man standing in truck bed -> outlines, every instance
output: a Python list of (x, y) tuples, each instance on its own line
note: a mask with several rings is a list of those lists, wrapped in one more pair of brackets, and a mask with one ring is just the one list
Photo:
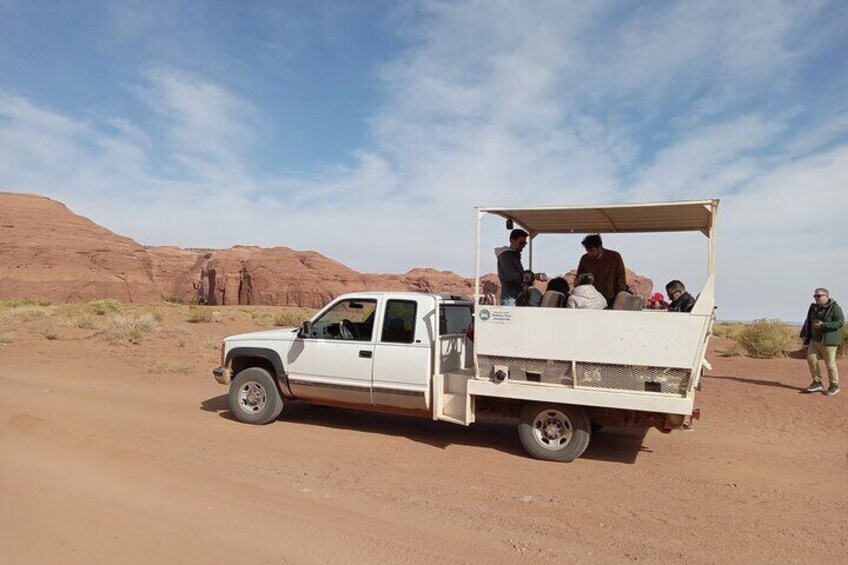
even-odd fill
[(522, 276), (524, 271), (521, 261), (521, 252), (527, 244), (528, 233), (521, 229), (513, 229), (510, 234), (510, 245), (494, 249), (497, 259), (498, 275), (501, 286), (501, 304), (507, 306), (516, 306), (516, 300), (522, 289)]
[(589, 234), (581, 242), (587, 252), (580, 259), (577, 271), (577, 276), (583, 273), (591, 273), (594, 277), (594, 286), (605, 298), (610, 308), (614, 302), (616, 297), (619, 292), (628, 290), (623, 259), (618, 252), (604, 248), (600, 234)]

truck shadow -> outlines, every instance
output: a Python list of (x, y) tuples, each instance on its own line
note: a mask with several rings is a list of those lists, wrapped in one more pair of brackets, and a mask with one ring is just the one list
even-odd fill
[[(369, 412), (297, 403), (287, 405), (279, 420), (310, 426), (350, 430), (403, 438), (440, 449), (453, 445), (459, 445), (497, 450), (511, 455), (528, 457), (518, 438), (515, 420), (482, 420), (469, 427), (407, 416)], [(581, 458), (593, 460), (633, 464), (640, 452), (651, 451), (642, 445), (647, 430), (605, 428), (599, 433), (594, 435), (588, 448)], [(228, 408), (227, 394), (201, 401), (201, 410), (215, 413), (228, 420), (237, 421)]]

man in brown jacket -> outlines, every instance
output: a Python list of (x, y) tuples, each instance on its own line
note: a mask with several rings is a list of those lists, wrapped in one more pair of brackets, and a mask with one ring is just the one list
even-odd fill
[(581, 257), (577, 271), (577, 276), (583, 273), (591, 273), (594, 277), (594, 286), (605, 298), (608, 305), (612, 305), (616, 296), (619, 292), (628, 290), (623, 259), (618, 252), (604, 248), (599, 234), (589, 234), (581, 242), (587, 252)]

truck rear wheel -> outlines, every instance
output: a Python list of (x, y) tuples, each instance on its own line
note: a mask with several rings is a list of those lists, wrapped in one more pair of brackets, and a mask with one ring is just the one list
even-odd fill
[(261, 425), (275, 421), (282, 411), (284, 404), (276, 385), (274, 379), (268, 371), (259, 367), (249, 367), (238, 373), (231, 383), (228, 398), (230, 410), (237, 419), (242, 422)]
[(588, 446), (591, 435), (591, 422), (585, 410), (579, 406), (542, 404), (528, 404), (523, 408), (518, 429), (519, 437), (523, 446), (530, 455), (538, 459), (565, 462), (570, 462), (581, 456)]

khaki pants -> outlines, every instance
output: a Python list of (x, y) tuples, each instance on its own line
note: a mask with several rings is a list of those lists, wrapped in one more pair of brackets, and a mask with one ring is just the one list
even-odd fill
[(807, 355), (807, 359), (812, 377), (814, 382), (821, 382), (821, 377), (819, 363), (820, 360), (824, 360), (826, 365), (829, 383), (833, 385), (838, 385), (839, 379), (838, 371), (836, 361), (837, 346), (829, 346), (825, 345), (821, 342), (811, 341), (808, 347)]

